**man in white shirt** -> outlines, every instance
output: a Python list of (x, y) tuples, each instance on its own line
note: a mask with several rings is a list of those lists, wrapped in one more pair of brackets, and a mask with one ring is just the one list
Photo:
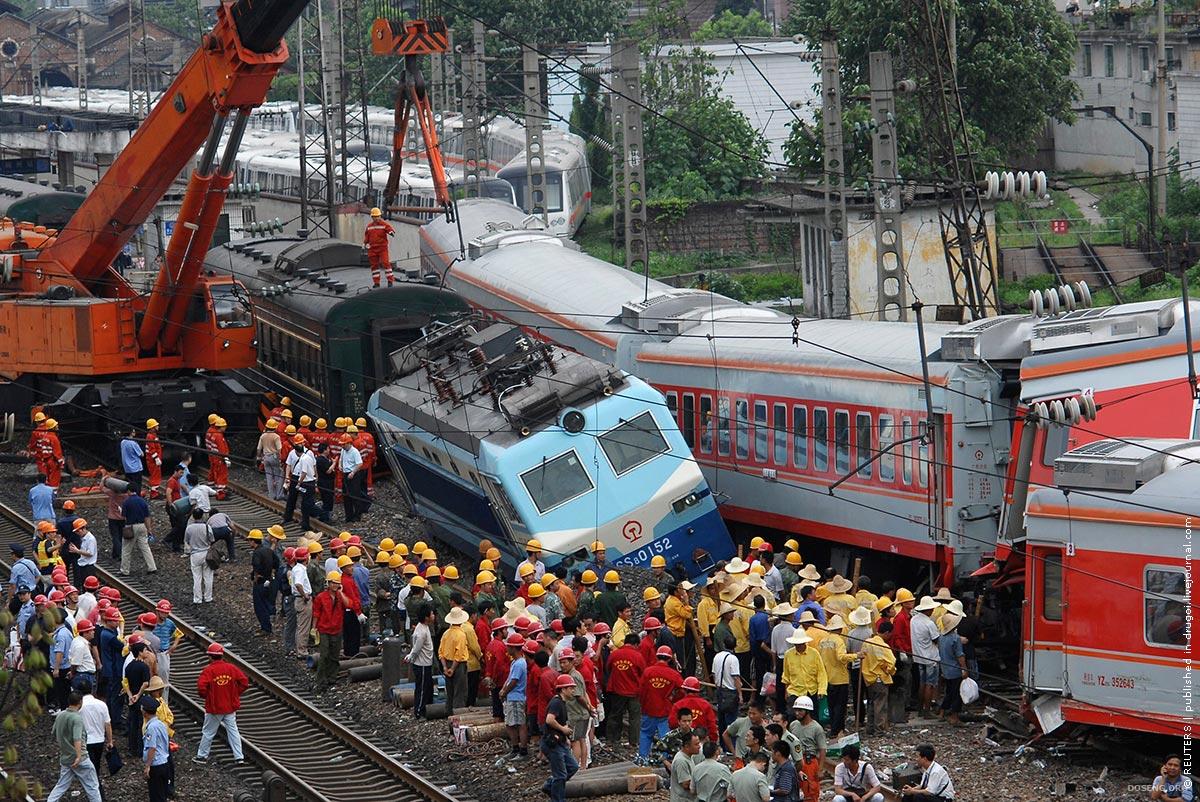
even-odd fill
[(78, 587), (85, 586), (87, 577), (95, 575), (98, 551), (98, 544), (96, 538), (90, 531), (86, 519), (79, 518), (74, 521), (73, 527), (75, 535), (79, 538), (79, 545), (70, 545), (70, 552), (78, 555), (75, 571), (75, 582)]
[(68, 654), (68, 660), (74, 675), (73, 686), (79, 688), (85, 680), (94, 686), (96, 679), (96, 660), (92, 645), (92, 639), (94, 635), (94, 625), (90, 620), (80, 618), (77, 623), (77, 633), (72, 639)]
[(299, 660), (307, 660), (309, 635), (312, 628), (312, 588), (308, 573), (309, 554), (307, 548), (297, 550), (297, 563), (289, 570), (288, 580), (292, 593), (297, 622), (296, 655)]
[(99, 774), (99, 767), (104, 765), (104, 752), (114, 744), (111, 722), (111, 716), (107, 704), (93, 695), (93, 686), (89, 683), (81, 683), (79, 687), (84, 694), (80, 711), (85, 731), (86, 749)]
[(346, 434), (341, 437), (340, 469), (342, 473), (342, 492), (346, 523), (356, 522), (366, 511), (369, 505), (365, 491), (365, 475), (363, 462), (360, 451), (353, 445), (353, 436)]
[(795, 634), (796, 628), (793, 622), (793, 617), (797, 611), (791, 604), (784, 602), (777, 605), (771, 610), (771, 614), (777, 622), (771, 630), (770, 645), (772, 651), (775, 656), (774, 670), (777, 678), (776, 683), (775, 710), (786, 710), (786, 684), (782, 682), (783, 670), (783, 662), (788, 650), (793, 646), (786, 641)]
[(212, 500), (217, 497), (217, 490), (206, 484), (198, 484), (189, 491), (188, 496), (193, 509), (201, 509), (206, 516), (210, 512)]
[(948, 802), (955, 797), (954, 787), (946, 769), (935, 761), (936, 752), (931, 744), (922, 744), (917, 747), (916, 761), (924, 771), (918, 786), (904, 786), (901, 790), (902, 797), (907, 802)]
[(938, 627), (929, 614), (939, 606), (930, 596), (924, 596), (914, 610), (910, 626), (914, 663), (918, 668), (920, 679), (919, 698), (921, 715), (928, 715), (938, 688), (940, 652), (936, 641), (940, 634)]
[(884, 802), (881, 785), (873, 768), (869, 763), (860, 760), (861, 752), (858, 744), (850, 744), (842, 749), (842, 760), (836, 765), (834, 775), (834, 802)]
[(718, 732), (723, 733), (738, 716), (743, 688), (739, 662), (734, 650), (735, 644), (732, 638), (726, 638), (724, 643), (713, 644), (720, 650), (713, 658), (711, 672), (716, 690), (716, 707), (718, 718)]
[(302, 529), (307, 530), (311, 528), (310, 519), (313, 515), (321, 516), (317, 508), (316, 457), (311, 449), (305, 448), (302, 454), (298, 455), (293, 472), (293, 481), (298, 484), (300, 490), (301, 518), (300, 524)]
[(90, 618), (92, 612), (98, 604), (98, 600), (92, 591), (100, 586), (97, 577), (90, 577), (85, 581), (84, 590), (79, 594), (76, 606), (79, 619)]

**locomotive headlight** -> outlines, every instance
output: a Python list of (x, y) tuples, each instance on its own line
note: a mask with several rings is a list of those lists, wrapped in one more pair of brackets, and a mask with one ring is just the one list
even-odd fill
[(224, 340), (222, 345), (223, 349), (228, 349), (230, 346), (230, 341), (228, 340)]
[(585, 415), (578, 410), (569, 410), (562, 416), (561, 423), (564, 430), (570, 434), (577, 434), (583, 431), (586, 423)]
[(691, 507), (696, 505), (699, 501), (699, 496), (693, 492), (673, 502), (672, 506), (675, 513), (678, 514)]

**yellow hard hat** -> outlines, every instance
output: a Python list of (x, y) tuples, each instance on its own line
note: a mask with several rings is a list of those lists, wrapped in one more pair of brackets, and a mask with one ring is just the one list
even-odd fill
[(393, 569), (404, 565), (405, 563), (403, 556), (393, 553), (388, 560), (388, 567)]
[(428, 548), (423, 550), (421, 554), (421, 560), (436, 560), (437, 556), (436, 552), (432, 548)]
[(267, 529), (271, 537), (282, 540), (286, 538), (286, 534), (284, 528), (278, 524), (274, 524)]
[(544, 587), (536, 582), (530, 585), (527, 592), (530, 598), (539, 598), (545, 595), (546, 591)]
[(223, 428), (227, 427), (227, 421), (223, 418), (218, 418), (215, 424), (218, 428)]
[(915, 597), (911, 591), (903, 587), (896, 590), (896, 599), (894, 604), (901, 604), (907, 602), (915, 601)]
[(335, 421), (335, 428), (345, 428), (347, 424), (347, 418), (343, 416), (338, 416)]
[(617, 571), (609, 569), (604, 575), (604, 582), (610, 584), (618, 584), (620, 581), (620, 577)]
[(292, 410), (288, 409), (283, 409), (281, 415), (284, 419), (291, 420), (294, 416)]
[(377, 207), (372, 207), (369, 214), (373, 217), (381, 217), (382, 213), (381, 209)]
[(420, 555), (429, 548), (425, 541), (418, 541), (413, 547), (413, 553)]
[(356, 434), (360, 432), (357, 426), (353, 424), (346, 424), (346, 430), (347, 434)]
[(545, 572), (539, 581), (542, 586), (548, 589), (553, 583), (558, 581), (558, 578), (553, 574), (549, 572)]
[(391, 538), (385, 538), (380, 542), (379, 547), (381, 550), (390, 552), (395, 549), (395, 541)]
[(310, 554), (315, 554), (319, 553), (323, 551), (323, 547), (321, 543), (317, 541), (313, 541), (308, 544), (308, 550)]
[(343, 555), (337, 558), (337, 563), (338, 568), (342, 568), (353, 565), (352, 559), (347, 555)]
[(750, 550), (757, 550), (764, 543), (764, 538), (757, 536), (751, 539), (750, 546)]
[(486, 558), (495, 562), (499, 561), (502, 557), (498, 548), (492, 547), (487, 550), (486, 554)]
[(661, 592), (656, 587), (650, 586), (643, 590), (643, 601), (649, 601), (661, 598)]
[(793, 551), (798, 551), (799, 547), (798, 543), (796, 539), (787, 539), (784, 544), (784, 548)]
[(592, 569), (587, 569), (582, 573), (581, 580), (581, 584), (588, 585), (595, 584), (598, 580), (597, 574)]
[(790, 551), (786, 556), (785, 560), (788, 565), (795, 566), (801, 566), (803, 563), (801, 555), (795, 551)]
[(493, 571), (495, 568), (494, 562), (488, 559), (480, 560), (479, 569), (482, 571)]
[(56, 420), (51, 418), (47, 418), (44, 423), (45, 428), (48, 430), (53, 430), (57, 428), (58, 424)]
[(892, 605), (892, 601), (888, 597), (884, 596), (879, 598), (878, 598), (874, 604), (875, 613), (881, 613)]
[(410, 581), (410, 586), (417, 588), (426, 588), (429, 582), (423, 577), (419, 575), (414, 575)]
[(269, 430), (273, 430), (277, 429), (278, 425), (278, 420), (271, 418), (266, 421), (265, 428)]
[(526, 551), (528, 552), (532, 551), (536, 552), (540, 552), (542, 549), (542, 545), (539, 540), (535, 539), (529, 539), (526, 546)]
[(334, 584), (341, 584), (342, 579), (342, 575), (337, 571), (329, 571), (326, 576), (326, 582)]
[(459, 572), (456, 566), (452, 565), (448, 565), (442, 572), (442, 576), (447, 579), (456, 580), (460, 578)]
[(390, 564), (390, 556), (389, 552), (385, 550), (380, 550), (375, 559), (376, 564)]
[(402, 572), (404, 576), (409, 576), (416, 575), (418, 572), (417, 566), (412, 563), (405, 563)]
[(360, 428), (366, 428), (368, 425), (366, 418), (360, 417), (355, 420), (355, 425)]
[(263, 532), (259, 529), (251, 529), (247, 534), (247, 538), (251, 540), (257, 540), (261, 541), (263, 538)]
[(426, 578), (431, 577), (439, 577), (442, 575), (441, 570), (438, 566), (430, 566), (426, 569), (425, 574)]
[(602, 541), (596, 540), (591, 543), (589, 549), (594, 553), (600, 551), (606, 551), (606, 546)]
[(483, 570), (476, 574), (476, 584), (482, 585), (496, 581), (495, 575), (489, 570)]
[(312, 422), (312, 418), (307, 415), (301, 415), (300, 420), (300, 425), (305, 426), (309, 426)]
[(316, 429), (323, 430), (327, 428), (327, 421), (323, 418), (319, 418), (316, 420), (315, 427)]
[(349, 546), (347, 550), (346, 557), (352, 558), (361, 556), (362, 552), (360, 548), (356, 546)]
[(157, 420), (152, 418), (147, 419), (145, 424), (147, 429), (152, 429), (156, 428), (160, 425)]
[(287, 425), (284, 431), (286, 435), (291, 435), (300, 438), (299, 442), (303, 442), (303, 436), (297, 434), (297, 428), (293, 425)]
[(750, 573), (755, 574), (762, 576), (766, 574), (766, 569), (762, 563), (756, 563), (750, 568)]
[(291, 396), (285, 395), (283, 398), (279, 399), (279, 406), (290, 407), (292, 404), (292, 400)]
[(660, 567), (665, 568), (667, 564), (665, 558), (661, 555), (655, 555), (651, 560), (651, 567)]
[(536, 572), (534, 566), (524, 561), (520, 566), (518, 570), (518, 574), (521, 578), (532, 575)]
[(216, 421), (219, 420), (219, 416), (215, 413), (210, 413), (207, 417), (208, 425), (215, 425)]
[(38, 422), (38, 423), (42, 422), (46, 420), (46, 416), (43, 412), (39, 411), (40, 412), (35, 413), (33, 418), (34, 422)]
[(399, 554), (406, 557), (409, 555), (409, 549), (405, 543), (399, 543), (394, 546), (393, 551), (394, 553)]

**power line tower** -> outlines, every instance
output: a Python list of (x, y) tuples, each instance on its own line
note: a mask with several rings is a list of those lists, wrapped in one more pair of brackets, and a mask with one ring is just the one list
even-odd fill
[(471, 46), (463, 51), (461, 68), (462, 76), (462, 146), (464, 169), (464, 188), (466, 197), (476, 197), (480, 195), (480, 181), (482, 177), (482, 164), (485, 160), (483, 136), (483, 116), (485, 107), (486, 93), (485, 29), (483, 23), (476, 21), (473, 25)]
[(371, 167), (365, 58), (365, 44), (368, 34), (363, 22), (361, 0), (339, 0), (337, 7), (338, 33), (341, 68), (340, 94), (343, 101), (340, 107), (340, 193), (343, 200), (361, 198), (369, 205), (374, 205), (374, 187)]
[[(337, 108), (336, 88), (340, 86), (340, 70), (331, 74), (332, 61), (326, 48), (328, 38), (321, 0), (313, 0), (301, 15), (298, 24), (298, 132), (300, 155), (300, 226), (313, 233), (334, 237), (336, 175), (334, 171), (333, 145), (336, 141), (332, 111)], [(336, 82), (329, 80), (330, 75), (339, 76)]]
[(908, 62), (917, 83), (917, 93), (931, 166), (944, 186), (939, 211), (939, 220), (954, 301), (975, 319), (995, 314), (998, 309), (998, 284), (988, 229), (956, 74), (954, 43), (953, 12), (946, 7), (951, 0), (907, 0), (908, 24)]
[(825, 284), (817, 299), (820, 317), (849, 318), (849, 273), (846, 234), (845, 164), (838, 48), (836, 40), (824, 40), (822, 44), (821, 74), (822, 78), (822, 125), (824, 148), (824, 200), (826, 229), (828, 236), (828, 271)]
[(142, 120), (148, 114), (150, 105), (149, 62), (146, 44), (145, 13), (144, 0), (128, 0), (128, 19), (127, 40), (129, 75), (129, 102), (130, 112)]
[(875, 217), (878, 315), (881, 320), (907, 320), (908, 313), (902, 227), (902, 202), (898, 179), (898, 156), (893, 67), (891, 53), (886, 50), (869, 54), (870, 100), (872, 122), (872, 156), (873, 160), (872, 187), (875, 199)]
[(613, 174), (614, 224), (618, 241), (623, 241), (625, 249), (625, 268), (633, 272), (648, 272), (647, 221), (640, 74), (640, 50), (633, 40), (615, 40), (611, 46), (613, 76), (611, 98), (613, 137)]

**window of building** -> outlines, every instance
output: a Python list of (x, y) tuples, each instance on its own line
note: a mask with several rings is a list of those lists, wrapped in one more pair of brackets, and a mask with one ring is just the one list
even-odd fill
[(823, 408), (813, 409), (813, 467), (815, 471), (824, 472), (828, 470), (829, 445), (828, 440), (828, 411)]
[(682, 432), (687, 446), (692, 450), (695, 446), (695, 395), (691, 393), (683, 393), (682, 417)]
[(1173, 70), (1174, 58), (1174, 48), (1168, 45), (1165, 50), (1166, 58), (1166, 67), (1169, 72), (1172, 68)]
[(1188, 592), (1185, 571), (1181, 568), (1161, 566), (1146, 566), (1145, 574), (1144, 611), (1145, 615), (1144, 628), (1146, 642), (1152, 645), (1183, 648), (1187, 646), (1189, 626), (1187, 619)]
[(882, 455), (879, 461), (879, 476), (882, 481), (891, 482), (895, 480), (895, 464), (896, 456), (894, 451), (887, 451), (894, 444), (894, 421), (891, 415), (879, 415), (879, 450)]
[(1084, 44), (1082, 55), (1082, 75), (1086, 77), (1092, 76), (1092, 49), (1090, 44)]
[(616, 475), (620, 476), (668, 451), (669, 447), (650, 412), (646, 411), (608, 431), (599, 437), (600, 444)]
[(1104, 73), (1105, 77), (1114, 77), (1115, 73), (1115, 49), (1113, 44), (1104, 44)]
[(1133, 78), (1133, 51), (1131, 46), (1127, 45), (1124, 48), (1126, 56), (1126, 77)]
[(835, 472), (842, 476), (850, 471), (850, 417), (847, 411), (835, 411), (834, 418), (835, 462)]
[(1146, 46), (1142, 46), (1138, 48), (1139, 52), (1139, 58), (1140, 70), (1143, 72), (1148, 72), (1151, 70), (1149, 48)]
[(1045, 554), (1041, 567), (1042, 577), (1042, 617), (1049, 621), (1062, 621), (1063, 566), (1061, 554)]
[(593, 484), (579, 457), (573, 449), (552, 459), (542, 461), (540, 465), (525, 472), (520, 475), (521, 480), (540, 513), (545, 513), (571, 500), (592, 490)]
[(807, 407), (793, 406), (793, 464), (799, 468), (808, 468), (808, 456)]
[(1135, 118), (1135, 112), (1133, 107), (1129, 107), (1127, 116), (1128, 120), (1133, 121)]
[(783, 404), (776, 403), (773, 407), (773, 423), (774, 461), (776, 465), (786, 466), (788, 457), (787, 452), (788, 438), (787, 415), (787, 407)]
[(735, 404), (736, 426), (736, 459), (748, 459), (749, 455), (749, 405), (747, 399), (737, 399)]
[(713, 434), (716, 423), (712, 416), (712, 397), (704, 394), (700, 399), (699, 415), (700, 419), (700, 453), (710, 454), (713, 448)]
[(873, 464), (869, 463), (874, 455), (873, 447), (872, 416), (868, 413), (857, 413), (856, 418), (856, 463), (861, 466), (857, 472), (861, 478), (871, 478), (873, 470)]
[(1167, 112), (1167, 127), (1170, 132), (1176, 130), (1176, 112)]
[(767, 405), (766, 401), (754, 401), (754, 431), (755, 453), (754, 457), (756, 462), (765, 463), (768, 459), (768, 436)]
[(1139, 125), (1143, 127), (1152, 127), (1152, 118), (1151, 113), (1147, 112), (1141, 112), (1139, 115)]

